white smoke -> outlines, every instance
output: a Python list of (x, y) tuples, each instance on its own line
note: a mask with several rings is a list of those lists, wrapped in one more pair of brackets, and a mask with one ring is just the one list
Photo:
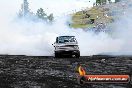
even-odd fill
[(121, 40), (123, 42), (122, 46), (119, 47), (121, 47), (118, 53), (121, 54), (128, 55), (132, 55), (132, 46), (131, 48), (132, 42), (132, 38), (131, 40), (132, 36), (132, 24), (131, 26), (132, 22), (132, 14), (131, 16), (132, 10), (132, 0), (122, 0), (121, 4), (123, 7), (123, 11), (122, 12), (123, 14), (119, 16), (119, 19), (114, 23), (115, 27), (115, 31), (114, 31), (117, 38)]
[[(61, 35), (75, 35), (77, 38), (79, 43), (81, 54), (82, 55), (91, 55), (105, 53), (110, 53), (115, 52), (118, 54), (129, 54), (127, 53), (132, 54), (131, 49), (132, 51), (131, 44), (131, 37), (132, 39), (131, 32), (131, 23), (132, 23), (131, 19), (131, 15), (129, 11), (130, 10), (126, 11), (127, 16), (124, 16), (119, 20), (114, 23), (115, 27), (114, 28), (115, 36), (113, 37), (106, 33), (100, 33), (97, 35), (93, 32), (85, 32), (81, 29), (77, 29), (69, 28), (66, 24), (66, 22), (70, 17), (63, 15), (67, 13), (67, 15), (75, 10), (79, 10), (83, 8), (80, 7), (86, 7), (86, 0), (47, 0), (40, 0), (42, 1), (34, 0), (29, 0), (30, 4), (30, 9), (34, 12), (43, 5), (47, 9), (45, 9), (47, 13), (52, 13), (52, 12), (57, 16), (55, 21), (52, 25), (48, 25), (44, 23), (40, 22), (35, 22), (23, 20), (20, 20), (15, 17), (18, 15), (16, 15), (20, 8), (22, 1), (23, 0), (12, 0), (14, 1), (4, 0), (5, 1), (0, 0), (0, 12), (1, 10), (0, 19), (0, 54), (6, 54), (35, 55), (53, 55), (54, 48), (51, 43), (54, 43), (56, 36)], [(59, 7), (59, 2), (61, 3)], [(89, 3), (88, 1), (87, 4)]]

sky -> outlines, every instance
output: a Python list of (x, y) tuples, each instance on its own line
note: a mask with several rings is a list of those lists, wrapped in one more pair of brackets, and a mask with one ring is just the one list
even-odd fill
[(71, 13), (87, 7), (90, 7), (94, 4), (92, 3), (96, 1), (95, 0), (91, 0), (89, 3), (89, 0), (38, 0), (40, 1), (36, 0), (29, 0), (30, 6), (31, 9), (32, 7), (32, 11), (35, 12), (36, 12), (38, 8), (42, 7), (47, 13), (53, 13), (58, 16), (60, 15), (69, 13), (70, 14)]
[[(93, 6), (93, 3), (97, 0), (38, 0), (40, 1), (36, 0), (28, 0), (29, 4), (29, 8), (30, 8), (32, 12), (36, 13), (37, 9), (42, 8), (44, 9), (47, 14), (54, 13), (55, 16), (58, 16), (69, 13), (69, 14), (73, 12), (75, 12), (82, 9), (86, 9), (85, 8)], [(20, 12), (19, 11), (20, 7), (21, 9), (21, 5), (23, 2), (23, 0), (11, 0), (13, 1), (7, 0), (0, 0), (0, 8), (1, 6), (0, 10), (2, 10), (7, 13), (9, 12), (9, 14), (13, 14), (17, 13), (16, 11)], [(113, 1), (115, 0), (111, 0)]]
[[(28, 0), (30, 4), (30, 9), (31, 7), (33, 12), (34, 12), (38, 11), (36, 10), (41, 7), (47, 12), (53, 13), (58, 16), (59, 15), (65, 14), (69, 13), (69, 14), (73, 12), (77, 11), (81, 9), (85, 9), (85, 8), (89, 7), (89, 8), (93, 6), (93, 2), (94, 3), (97, 1), (95, 0), (38, 0), (40, 1), (36, 0)], [(113, 1), (115, 0), (111, 0)]]

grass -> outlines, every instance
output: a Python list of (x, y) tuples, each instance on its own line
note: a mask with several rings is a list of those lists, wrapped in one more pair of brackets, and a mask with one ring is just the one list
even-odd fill
[(80, 28), (84, 29), (87, 28), (91, 28), (95, 26), (94, 24), (71, 24), (71, 27), (76, 28)]
[[(109, 17), (111, 16), (107, 17), (104, 15), (109, 12), (107, 11), (106, 11), (101, 7), (95, 7), (97, 6), (93, 7), (90, 9), (85, 10), (77, 12), (76, 13), (72, 15), (72, 20), (73, 24), (72, 22), (71, 27), (76, 28), (90, 28), (95, 26), (96, 25), (92, 24), (89, 23), (91, 19), (94, 19), (95, 21), (95, 23), (101, 23), (99, 22), (110, 23), (112, 21), (113, 17)], [(88, 14), (90, 17), (87, 17)]]

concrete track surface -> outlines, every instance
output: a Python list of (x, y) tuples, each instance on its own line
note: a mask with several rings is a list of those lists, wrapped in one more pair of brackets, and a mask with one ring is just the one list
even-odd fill
[(69, 57), (61, 58), (56, 58), (49, 56), (24, 56), (8, 55), (1, 55), (0, 58), (0, 88), (132, 88), (132, 84), (131, 80), (130, 83), (126, 84), (107, 84), (103, 83), (97, 84), (91, 84), (79, 85), (77, 82), (77, 76), (79, 75), (77, 69), (80, 64), (86, 70), (87, 74), (130, 74), (128, 75), (132, 76), (132, 57), (130, 56), (105, 56), (101, 55), (91, 56), (83, 56), (78, 59), (79, 58), (67, 58)]

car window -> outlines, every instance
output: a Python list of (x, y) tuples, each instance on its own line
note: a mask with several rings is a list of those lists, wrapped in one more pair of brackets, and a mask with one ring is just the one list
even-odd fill
[(70, 36), (61, 36), (63, 37), (59, 37), (58, 41), (59, 39), (59, 43), (63, 43), (70, 42), (77, 42), (75, 38), (76, 37)]
[(56, 43), (58, 43), (58, 36), (56, 39)]

